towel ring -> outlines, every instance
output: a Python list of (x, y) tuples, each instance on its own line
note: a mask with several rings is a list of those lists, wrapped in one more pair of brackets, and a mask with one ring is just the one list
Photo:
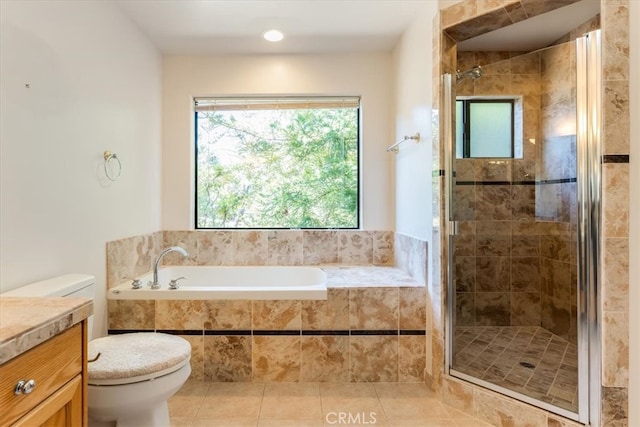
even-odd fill
[(106, 177), (111, 181), (116, 181), (120, 176), (122, 169), (122, 165), (119, 159), (115, 153), (111, 153), (108, 149), (103, 153), (104, 161), (104, 169)]

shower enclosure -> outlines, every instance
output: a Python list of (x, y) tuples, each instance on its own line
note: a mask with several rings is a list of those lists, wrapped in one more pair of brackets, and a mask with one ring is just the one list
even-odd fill
[[(599, 419), (599, 357), (597, 317), (600, 173), (600, 32), (594, 31), (575, 40), (528, 53), (482, 52), (457, 52), (459, 74), (443, 76), (447, 146), (447, 189), (449, 225), (449, 280), (447, 304), (447, 372), (453, 376), (478, 384), (581, 422)], [(497, 104), (504, 104), (505, 118), (488, 126), (488, 132), (481, 129), (498, 115)]]

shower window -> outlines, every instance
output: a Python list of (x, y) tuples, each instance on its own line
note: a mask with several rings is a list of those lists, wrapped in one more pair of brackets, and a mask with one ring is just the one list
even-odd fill
[(251, 228), (340, 229), (355, 229), (359, 227), (359, 97), (253, 97), (249, 98), (195, 98), (195, 185), (196, 189), (195, 224), (198, 229), (214, 228), (237, 229)]
[(458, 145), (457, 158), (514, 158), (514, 99), (457, 99), (456, 104), (456, 131), (458, 140), (463, 143)]

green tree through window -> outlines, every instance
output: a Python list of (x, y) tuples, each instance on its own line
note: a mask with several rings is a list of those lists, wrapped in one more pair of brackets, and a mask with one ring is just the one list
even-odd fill
[(273, 108), (261, 104), (261, 108), (247, 109), (218, 107), (203, 111), (196, 110), (196, 228), (357, 228), (359, 224), (358, 168), (359, 112), (357, 107), (339, 108), (329, 105), (323, 108), (293, 108), (289, 106)]

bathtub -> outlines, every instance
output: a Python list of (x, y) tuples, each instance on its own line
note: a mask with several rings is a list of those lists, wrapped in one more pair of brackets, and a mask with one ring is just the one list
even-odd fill
[[(149, 285), (152, 280), (152, 271), (138, 278), (144, 286), (140, 289), (132, 289), (131, 280), (122, 283), (108, 290), (106, 298), (118, 300), (152, 300), (159, 299), (182, 300), (215, 300), (240, 299), (263, 300), (314, 300), (327, 298), (327, 275), (322, 269), (315, 267), (279, 266), (173, 266), (161, 268), (158, 272), (158, 280), (161, 285), (161, 289), (151, 289)], [(179, 281), (179, 289), (173, 290), (168, 288), (169, 280), (186, 277)]]

